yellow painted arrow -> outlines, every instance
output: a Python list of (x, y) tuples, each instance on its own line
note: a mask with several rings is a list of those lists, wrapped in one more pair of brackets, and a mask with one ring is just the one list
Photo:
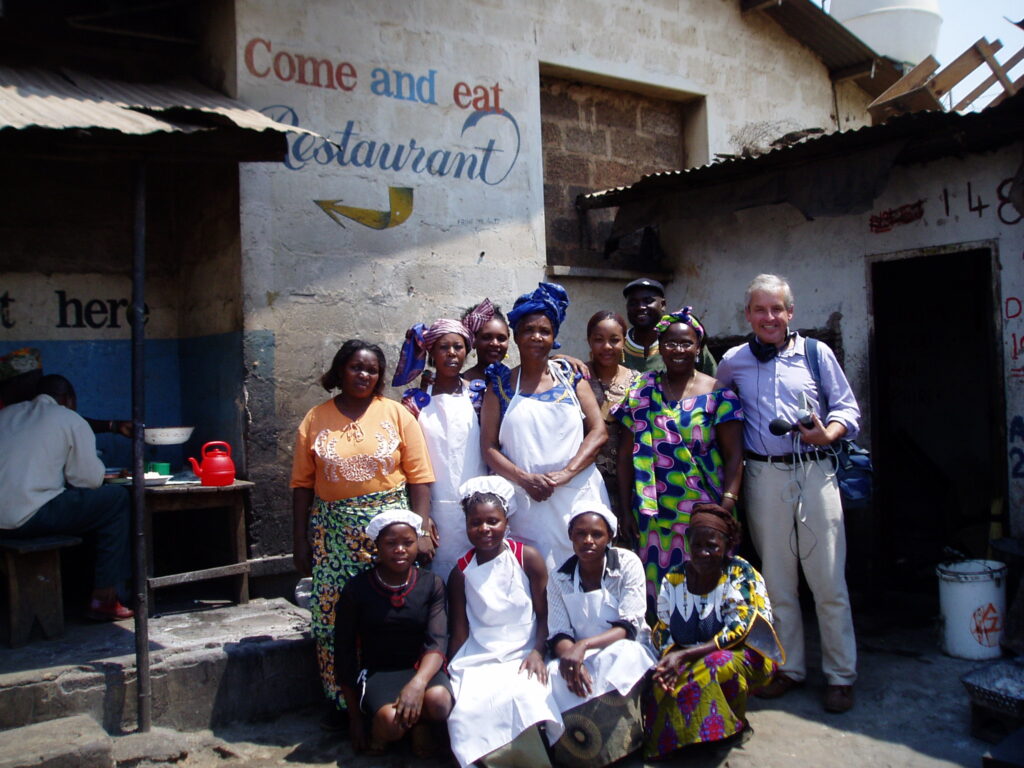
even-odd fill
[(413, 189), (406, 187), (389, 187), (389, 196), (390, 210), (383, 211), (344, 205), (340, 205), (341, 200), (317, 200), (313, 201), (337, 223), (344, 227), (340, 217), (348, 218), (369, 228), (381, 230), (398, 226), (407, 220), (413, 211)]

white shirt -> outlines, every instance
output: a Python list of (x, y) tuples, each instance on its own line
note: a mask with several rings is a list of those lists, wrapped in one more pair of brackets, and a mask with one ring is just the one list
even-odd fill
[(64, 491), (66, 485), (85, 488), (98, 488), (103, 482), (104, 466), (97, 456), (95, 437), (87, 422), (75, 412), (59, 404), (49, 395), (40, 395), (30, 401), (22, 402), (0, 409), (0, 529), (15, 529), (27, 522), (41, 507)]

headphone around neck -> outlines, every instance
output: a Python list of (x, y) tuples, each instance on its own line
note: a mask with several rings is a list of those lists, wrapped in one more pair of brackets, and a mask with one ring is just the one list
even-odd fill
[[(763, 363), (768, 362), (776, 357), (779, 353), (779, 349), (776, 345), (763, 343), (753, 332), (748, 338), (748, 345), (753, 355), (758, 361)], [(787, 343), (796, 336), (796, 331), (790, 331), (785, 338)]]

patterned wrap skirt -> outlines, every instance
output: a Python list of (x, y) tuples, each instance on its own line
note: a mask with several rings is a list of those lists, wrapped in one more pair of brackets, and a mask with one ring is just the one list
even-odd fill
[(312, 590), (310, 603), (312, 632), (316, 645), (318, 667), (325, 695), (340, 708), (345, 708), (346, 704), (336, 682), (334, 666), (335, 624), (335, 608), (343, 588), (349, 579), (372, 566), (376, 551), (375, 544), (364, 533), (365, 526), (374, 516), (387, 509), (409, 508), (405, 489), (403, 485), (393, 489), (330, 502), (315, 498), (309, 522), (313, 549)]
[(714, 651), (687, 665), (681, 673), (672, 692), (665, 692), (656, 682), (645, 697), (644, 706), (645, 733), (644, 738), (644, 757), (649, 758), (665, 756), (680, 748), (697, 743), (719, 741), (741, 732), (746, 726), (745, 716), (749, 692), (768, 684), (775, 670), (775, 662), (742, 645), (735, 648)]

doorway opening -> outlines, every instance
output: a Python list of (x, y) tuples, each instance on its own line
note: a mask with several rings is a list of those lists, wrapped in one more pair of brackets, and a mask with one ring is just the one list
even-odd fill
[(874, 262), (870, 268), (874, 325), (872, 408), (873, 451), (877, 488), (874, 530), (877, 556), (877, 585), (929, 600), (915, 602), (927, 612), (936, 596), (935, 564), (950, 559), (949, 548), (971, 557), (985, 557), (992, 515), (1004, 508), (1006, 483), (1005, 434), (998, 307), (993, 278), (993, 253), (988, 247), (946, 253), (890, 258)]

